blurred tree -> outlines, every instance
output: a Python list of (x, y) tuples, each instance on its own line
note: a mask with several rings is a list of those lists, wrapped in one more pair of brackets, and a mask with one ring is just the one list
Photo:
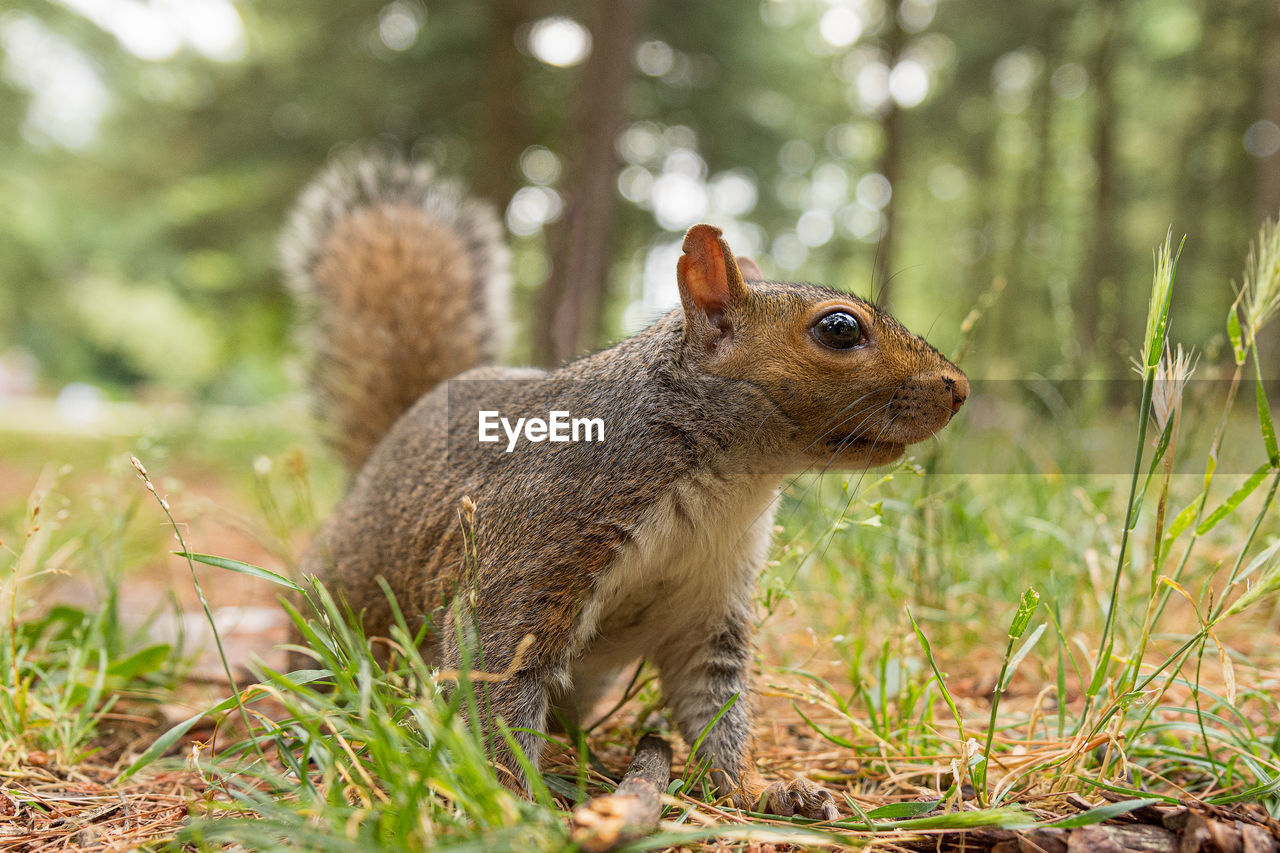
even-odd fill
[[(756, 253), (770, 275), (829, 281), (865, 294), (891, 280), (894, 311), (947, 346), (973, 298), (999, 278), (1009, 284), (968, 365), (978, 375), (1124, 374), (1143, 311), (1151, 248), (1169, 224), (1191, 236), (1181, 275), (1206, 286), (1180, 289), (1179, 338), (1197, 344), (1219, 333), (1243, 253), (1258, 220), (1280, 205), (1280, 52), (1274, 8), (1248, 0), (1095, 0), (1088, 6), (1059, 0), (759, 0), (691, 6), (679, 0), (499, 0), (486, 4), (414, 0), (206, 0), (192, 5), (114, 0), (9, 0), (0, 19), (0, 350), (18, 346), (35, 354), (50, 385), (85, 378), (125, 389), (145, 383), (222, 400), (251, 401), (295, 387), (280, 359), (289, 352), (290, 305), (275, 271), (275, 234), (294, 195), (331, 152), (373, 141), (433, 160), (502, 207), (513, 238), (521, 300), (538, 357), (549, 361), (597, 344), (672, 304), (674, 256), (682, 229), (706, 218), (725, 226), (737, 250)], [(584, 24), (595, 38), (588, 54), (577, 41)]]
[[(1264, 3), (1259, 9), (1257, 26), (1263, 40), (1262, 49), (1261, 85), (1257, 113), (1258, 121), (1249, 126), (1255, 137), (1267, 133), (1271, 133), (1273, 146), (1280, 136), (1276, 129), (1280, 129), (1280, 16), (1272, 10), (1267, 11)], [(1257, 194), (1255, 208), (1257, 217), (1274, 217), (1280, 209), (1280, 157), (1273, 156), (1257, 157)]]
[(481, 147), (475, 184), (475, 192), (493, 201), (503, 211), (519, 186), (519, 157), (533, 141), (529, 103), (523, 102), (521, 82), (529, 73), (531, 60), (517, 49), (521, 27), (534, 17), (533, 3), (528, 0), (496, 0), (491, 5), (493, 18), (487, 36), (484, 54), (488, 61), (484, 94), (485, 120), (478, 142)]
[(625, 125), (627, 96), (633, 72), (632, 59), (649, 0), (613, 0), (589, 5), (592, 51), (578, 78), (572, 124), (561, 148), (567, 152), (568, 173), (564, 191), (566, 209), (563, 219), (548, 235), (551, 257), (551, 273), (544, 287), (541, 301), (543, 322), (534, 328), (534, 359), (550, 366), (569, 359), (603, 339), (603, 305), (607, 290), (612, 231), (618, 199), (617, 184), (618, 166), (615, 142)]
[(1083, 270), (1084, 274), (1075, 302), (1079, 348), (1087, 364), (1096, 363), (1103, 354), (1110, 354), (1120, 331), (1126, 327), (1121, 317), (1105, 316), (1106, 301), (1116, 308), (1124, 306), (1122, 300), (1112, 296), (1120, 285), (1119, 274), (1123, 262), (1118, 219), (1119, 193), (1115, 146), (1116, 122), (1115, 68), (1119, 34), (1123, 26), (1123, 5), (1117, 0), (1100, 0), (1095, 9), (1097, 39), (1086, 68), (1095, 90), (1090, 149), (1096, 172), (1096, 180), (1089, 228), (1088, 251)]
[(895, 214), (900, 204), (894, 197), (895, 191), (900, 190), (901, 164), (905, 144), (903, 139), (904, 129), (902, 110), (893, 91), (894, 74), (898, 72), (908, 37), (902, 25), (903, 0), (885, 0), (883, 33), (880, 39), (886, 65), (890, 72), (889, 82), (890, 90), (880, 121), (882, 141), (877, 171), (888, 182), (889, 196), (882, 209), (883, 223), (873, 271), (874, 291), (879, 304), (889, 306), (894, 267)]

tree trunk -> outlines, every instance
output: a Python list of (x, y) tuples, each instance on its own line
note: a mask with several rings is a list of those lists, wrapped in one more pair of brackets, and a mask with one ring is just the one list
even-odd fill
[[(1271, 121), (1280, 127), (1280, 18), (1269, 7), (1259, 23), (1262, 27), (1264, 41), (1261, 54), (1263, 66), (1261, 74), (1262, 83), (1258, 118)], [(1257, 159), (1256, 194), (1255, 203), (1258, 219), (1275, 218), (1280, 210), (1280, 153)]]
[[(903, 137), (901, 110), (894, 99), (890, 96), (886, 112), (881, 119), (883, 146), (877, 170), (888, 181), (891, 191), (889, 200), (883, 209), (884, 229), (876, 251), (872, 293), (881, 306), (887, 306), (890, 299), (894, 241), (896, 234), (896, 210), (899, 204), (901, 188), (898, 184)], [(886, 30), (882, 40), (890, 70), (897, 65), (907, 36), (899, 20), (900, 0), (888, 0), (885, 9)]]
[[(1017, 183), (1013, 240), (1008, 268), (1010, 281), (1016, 292), (1028, 294), (1025, 298), (1040, 300), (1051, 316), (1069, 297), (1056, 296), (1053, 289), (1064, 286), (1053, 271), (1060, 268), (1061, 239), (1053, 260), (1047, 261), (1036, 253), (1036, 242), (1045, 239), (1042, 230), (1052, 227), (1054, 216), (1048, 190), (1054, 149), (1055, 96), (1052, 85), (1053, 72), (1061, 58), (1061, 34), (1066, 32), (1071, 21), (1071, 10), (1055, 3), (1047, 8), (1036, 28), (1033, 43), (1042, 59), (1041, 72), (1032, 92), (1031, 119), (1034, 139), (1029, 170)], [(1014, 306), (1016, 311), (1003, 311), (1000, 315), (1005, 321), (1003, 340), (1016, 341), (1025, 324), (1017, 314), (1027, 309), (1026, 304)], [(1079, 366), (1080, 358), (1075, 336), (1063, 335), (1058, 345), (1064, 367)]]
[[(1258, 24), (1262, 42), (1259, 54), (1262, 58), (1259, 118), (1280, 125), (1280, 22), (1271, 3), (1261, 4)], [(1257, 223), (1280, 217), (1280, 152), (1257, 159), (1255, 209)], [(1264, 364), (1276, 364), (1280, 356), (1280, 323), (1273, 321), (1259, 336), (1260, 355)], [(1274, 375), (1263, 378), (1275, 379)]]
[[(1115, 317), (1103, 319), (1103, 299), (1115, 293), (1118, 278), (1122, 273), (1116, 236), (1119, 226), (1117, 215), (1117, 182), (1114, 139), (1116, 104), (1112, 79), (1114, 67), (1117, 31), (1120, 26), (1121, 10), (1116, 0), (1102, 0), (1098, 13), (1101, 19), (1101, 35), (1090, 63), (1089, 72), (1095, 95), (1091, 151), (1097, 171), (1093, 216), (1085, 266), (1076, 311), (1079, 348), (1084, 366), (1110, 354), (1118, 329)], [(1116, 300), (1117, 306), (1124, 300)]]
[[(1212, 93), (1219, 84), (1215, 76), (1219, 71), (1222, 61), (1216, 51), (1222, 36), (1225, 14), (1221, 5), (1215, 0), (1202, 0), (1195, 8), (1201, 19), (1202, 34), (1193, 60), (1185, 89), (1187, 102), (1193, 105), (1190, 118), (1179, 130), (1177, 152), (1174, 156), (1178, 171), (1174, 196), (1174, 211), (1171, 218), (1176, 238), (1183, 234), (1200, 235), (1197, 241), (1207, 246), (1212, 236), (1205, 216), (1217, 177), (1210, 174), (1202, 152), (1206, 142), (1224, 122), (1220, 98), (1215, 98)], [(1207, 258), (1188, 257), (1188, 267), (1211, 269)]]
[(631, 56), (650, 0), (602, 0), (589, 6), (593, 19), (587, 22), (594, 44), (579, 78), (570, 143), (565, 147), (568, 175), (564, 187), (565, 214), (558, 226), (547, 233), (552, 271), (540, 299), (542, 321), (534, 330), (534, 357), (542, 364), (556, 364), (573, 357), (584, 347), (599, 343), (607, 283), (610, 234), (616, 210), (618, 164), (613, 143), (626, 122), (625, 102), (627, 85), (632, 75)]
[(518, 100), (518, 85), (523, 77), (521, 65), (525, 60), (516, 45), (518, 28), (534, 14), (527, 0), (495, 0), (492, 5), (492, 17), (486, 53), (487, 74), (484, 85), (484, 116), (481, 131), (477, 136), (480, 146), (476, 176), (472, 186), (476, 194), (493, 202), (502, 214), (519, 185), (518, 166), (519, 156), (531, 141), (529, 116), (525, 107)]

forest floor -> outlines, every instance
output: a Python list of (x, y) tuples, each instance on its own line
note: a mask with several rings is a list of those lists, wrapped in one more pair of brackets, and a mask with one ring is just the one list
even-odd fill
[[(1128, 477), (1066, 477), (1051, 470), (1016, 476), (929, 477), (910, 464), (887, 474), (800, 481), (791, 488), (759, 599), (757, 755), (766, 778), (803, 773), (834, 792), (841, 819), (827, 825), (740, 812), (703, 798), (679, 738), (660, 829), (627, 849), (791, 849), (1280, 851), (1280, 609), (1272, 597), (1231, 612), (1222, 610), (1271, 575), (1280, 528), (1259, 488), (1196, 540), (1178, 580), (1157, 581), (1151, 519), (1139, 524), (1115, 602), (1114, 630), (1105, 628)], [(412, 665), (322, 694), (276, 681), (290, 629), (281, 586), (242, 572), (189, 562), (172, 551), (212, 554), (290, 577), (316, 523), (339, 494), (342, 477), (312, 438), (299, 434), (297, 401), (253, 411), (164, 409), (106, 411), (95, 425), (62, 427), (55, 407), (30, 401), (0, 414), (0, 616), (5, 622), (0, 683), (0, 851), (168, 849), (563, 849), (571, 845), (567, 815), (580, 800), (613, 789), (659, 699), (648, 669), (600, 704), (598, 726), (553, 740), (544, 758), (545, 789), (530, 802), (505, 795), (437, 695)], [(1240, 477), (1217, 486), (1210, 508), (1242, 490)], [(1168, 515), (1188, 503), (1174, 482)], [(1159, 572), (1171, 576), (1182, 542)]]

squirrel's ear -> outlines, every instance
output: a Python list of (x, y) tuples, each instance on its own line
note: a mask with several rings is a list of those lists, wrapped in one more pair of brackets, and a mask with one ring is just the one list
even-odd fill
[(765, 281), (765, 276), (762, 269), (754, 259), (746, 256), (737, 256), (736, 260), (743, 278), (748, 281)]
[(729, 331), (726, 316), (727, 309), (733, 304), (745, 298), (747, 294), (742, 272), (720, 229), (710, 225), (698, 224), (688, 230), (682, 246), (683, 254), (678, 261), (678, 282), (687, 323), (699, 323), (703, 319), (722, 333)]

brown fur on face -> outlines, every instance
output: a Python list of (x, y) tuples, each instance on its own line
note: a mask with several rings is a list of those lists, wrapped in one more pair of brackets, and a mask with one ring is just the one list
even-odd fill
[[(762, 284), (752, 288), (746, 301), (729, 312), (735, 336), (707, 369), (757, 385), (796, 428), (794, 452), (831, 461), (837, 467), (862, 467), (884, 464), (900, 456), (906, 445), (927, 439), (948, 423), (955, 407), (968, 395), (968, 383), (963, 373), (925, 343), (904, 330), (896, 321), (856, 297), (808, 285)], [(825, 348), (811, 333), (813, 322), (834, 310), (843, 310), (858, 318), (866, 342), (856, 348), (842, 351)]]
[[(901, 456), (906, 445), (925, 440), (946, 425), (968, 395), (968, 378), (936, 350), (865, 300), (827, 288), (808, 284), (757, 282), (747, 286), (717, 228), (696, 225), (686, 240), (680, 271), (686, 318), (687, 335), (707, 372), (752, 384), (776, 407), (776, 415), (791, 425), (793, 441), (784, 463), (820, 459), (835, 467), (856, 468), (885, 464)], [(839, 310), (857, 317), (864, 339), (855, 349), (835, 350), (821, 344), (812, 332), (816, 321)], [(707, 282), (718, 277), (723, 281), (717, 286)]]

